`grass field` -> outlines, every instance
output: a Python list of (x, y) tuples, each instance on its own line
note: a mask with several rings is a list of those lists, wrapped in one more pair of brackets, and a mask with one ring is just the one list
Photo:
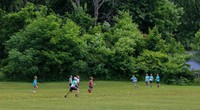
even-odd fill
[(154, 84), (152, 88), (146, 88), (143, 82), (138, 82), (139, 88), (137, 91), (133, 86), (131, 82), (111, 81), (96, 81), (95, 83), (94, 90), (92, 94), (87, 94), (87, 86), (88, 82), (82, 81), (80, 87), (80, 92), (78, 97), (74, 97), (74, 92), (66, 98), (64, 98), (65, 93), (67, 92), (68, 88), (67, 82), (47, 83), (40, 83), (38, 91), (35, 93), (32, 92), (33, 88), (31, 83), (0, 82), (0, 110), (200, 110), (200, 86), (178, 86), (162, 85), (159, 89)]

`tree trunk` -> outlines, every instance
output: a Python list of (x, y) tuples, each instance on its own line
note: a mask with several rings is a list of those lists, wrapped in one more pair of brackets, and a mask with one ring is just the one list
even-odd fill
[(99, 9), (102, 5), (104, 2), (104, 0), (93, 0), (94, 10), (94, 18), (96, 19), (95, 22), (95, 26), (97, 23), (99, 13)]
[(80, 6), (80, 0), (76, 0), (76, 3), (79, 8)]
[(24, 8), (25, 7), (28, 1), (29, 0), (23, 0), (24, 4)]

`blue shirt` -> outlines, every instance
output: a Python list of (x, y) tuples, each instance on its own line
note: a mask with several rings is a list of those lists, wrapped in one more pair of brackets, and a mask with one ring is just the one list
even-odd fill
[(160, 82), (160, 76), (156, 76), (156, 81), (159, 82)]
[(77, 81), (75, 80), (73, 80), (71, 86), (72, 87), (76, 87)]
[(145, 81), (148, 82), (150, 77), (149, 76), (145, 76)]
[(154, 77), (153, 79), (153, 76), (150, 76), (149, 80), (152, 81), (153, 81)]
[(132, 82), (137, 82), (137, 78), (134, 76), (131, 78)]
[(38, 80), (34, 79), (33, 84), (33, 86), (37, 86), (37, 81)]

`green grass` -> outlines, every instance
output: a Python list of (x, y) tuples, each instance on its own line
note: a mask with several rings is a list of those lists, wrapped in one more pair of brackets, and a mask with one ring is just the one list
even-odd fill
[(80, 92), (78, 97), (74, 97), (74, 92), (66, 98), (64, 96), (68, 89), (68, 85), (67, 82), (47, 83), (40, 83), (37, 93), (33, 93), (33, 88), (31, 83), (26, 83), (4, 82), (0, 82), (0, 110), (200, 110), (200, 86), (178, 86), (162, 85), (159, 89), (154, 84), (152, 88), (146, 88), (143, 82), (138, 82), (139, 88), (137, 91), (133, 86), (131, 82), (111, 81), (95, 81), (96, 86), (94, 86), (94, 90), (92, 94), (87, 94), (87, 86), (88, 82), (82, 81), (80, 87)]

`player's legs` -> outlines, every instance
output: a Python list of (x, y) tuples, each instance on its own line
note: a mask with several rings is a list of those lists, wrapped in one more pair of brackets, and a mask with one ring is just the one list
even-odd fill
[(149, 86), (149, 82), (147, 80), (146, 82), (146, 86)]
[(77, 98), (78, 94), (79, 91), (77, 87), (75, 95)]
[(70, 87), (70, 89), (66, 94), (64, 97), (66, 98), (71, 91), (72, 94), (73, 88), (74, 87)]
[(88, 92), (91, 93), (92, 93), (93, 87), (91, 86), (89, 86)]
[(34, 86), (34, 91), (32, 92), (36, 92), (36, 91), (38, 87), (39, 86)]
[(134, 85), (137, 89), (138, 87), (138, 85), (137, 87), (136, 82), (133, 82)]
[(160, 87), (160, 83), (158, 81), (157, 83), (157, 87)]
[(152, 85), (153, 81), (150, 81), (150, 87), (152, 87)]

